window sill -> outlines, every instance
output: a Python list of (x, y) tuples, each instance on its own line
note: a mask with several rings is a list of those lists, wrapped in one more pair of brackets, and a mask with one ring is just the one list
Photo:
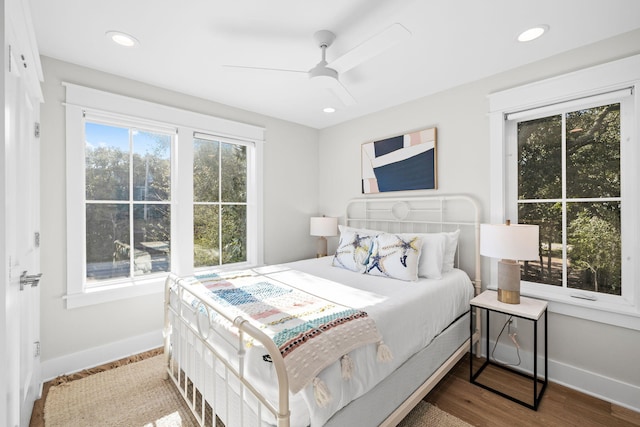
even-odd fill
[(66, 301), (66, 308), (70, 309), (99, 304), (148, 295), (162, 293), (164, 290), (166, 276), (155, 276), (157, 277), (142, 280), (130, 281), (108, 286), (91, 288), (79, 293), (68, 294), (63, 297)]
[[(521, 294), (528, 297), (546, 300), (549, 303), (548, 308), (549, 312), (583, 319), (611, 325), (640, 331), (640, 312), (637, 306), (629, 305), (607, 303), (602, 301), (594, 301), (572, 297), (566, 293), (552, 292), (522, 283), (521, 288)], [(488, 289), (497, 290), (496, 286), (490, 285)]]

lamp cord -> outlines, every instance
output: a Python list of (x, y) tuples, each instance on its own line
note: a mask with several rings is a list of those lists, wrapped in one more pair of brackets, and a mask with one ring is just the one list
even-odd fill
[(494, 344), (493, 348), (491, 352), (491, 357), (495, 362), (500, 364), (504, 366), (519, 366), (521, 363), (521, 358), (519, 352), (519, 346), (515, 338), (515, 334), (511, 336), (516, 348), (516, 352), (518, 359), (518, 363), (509, 363), (501, 361), (495, 358), (494, 354), (497, 347), (499, 341), (506, 327), (512, 322), (513, 316), (510, 316), (506, 321), (501, 330)]

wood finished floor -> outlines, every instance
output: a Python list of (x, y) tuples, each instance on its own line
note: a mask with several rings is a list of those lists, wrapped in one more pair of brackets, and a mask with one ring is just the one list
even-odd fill
[[(544, 426), (615, 427), (640, 427), (640, 413), (632, 411), (553, 383), (549, 383), (537, 412), (529, 409), (470, 383), (469, 378), (469, 359), (467, 354), (456, 366), (427, 396), (425, 400), (437, 406), (441, 409), (475, 426), (484, 427)], [(531, 382), (514, 381), (509, 373), (496, 369), (483, 373), (483, 381), (496, 381), (507, 386), (510, 393), (530, 395)], [(146, 354), (126, 359), (66, 377), (62, 381), (77, 379), (90, 374), (136, 361), (163, 351), (159, 349)], [(44, 402), (49, 388), (56, 380), (44, 384), (43, 398), (35, 403), (30, 427), (44, 427)]]
[[(469, 360), (467, 355), (456, 366), (432, 391), (424, 400), (436, 405), (441, 409), (475, 426), (499, 427), (504, 426), (538, 426), (623, 427), (640, 426), (640, 413), (607, 402), (550, 382), (541, 400), (538, 410), (534, 411), (473, 384), (469, 383)], [(513, 374), (499, 369), (492, 369), (482, 373), (483, 384), (493, 380), (507, 387), (510, 395), (524, 393), (532, 401), (532, 381), (513, 381)]]

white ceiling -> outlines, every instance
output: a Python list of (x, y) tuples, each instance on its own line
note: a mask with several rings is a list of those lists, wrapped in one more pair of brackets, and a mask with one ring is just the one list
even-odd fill
[[(317, 128), (323, 128), (554, 55), (635, 29), (640, 28), (640, 0), (630, 0), (323, 0), (29, 0), (40, 54), (221, 103)], [(305, 70), (319, 62), (321, 53), (313, 38), (314, 32), (327, 28), (338, 36), (326, 55), (329, 62), (394, 23), (400, 23), (411, 32), (412, 37), (339, 76), (358, 103), (344, 108), (328, 90), (313, 86), (305, 75), (227, 68), (225, 64)], [(125, 31), (140, 40), (140, 47), (125, 48), (115, 45), (104, 34), (110, 30)], [(542, 38), (528, 43), (518, 43), (515, 38), (523, 29), (544, 23), (551, 28)], [(334, 105), (338, 110), (332, 114), (322, 113), (322, 107)]]

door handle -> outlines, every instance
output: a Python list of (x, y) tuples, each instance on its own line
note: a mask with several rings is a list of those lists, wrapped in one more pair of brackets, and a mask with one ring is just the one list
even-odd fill
[(27, 275), (27, 270), (23, 271), (20, 277), (20, 290), (24, 290), (24, 287), (29, 285), (33, 287), (37, 286), (42, 275), (42, 273), (37, 274), (33, 275)]

